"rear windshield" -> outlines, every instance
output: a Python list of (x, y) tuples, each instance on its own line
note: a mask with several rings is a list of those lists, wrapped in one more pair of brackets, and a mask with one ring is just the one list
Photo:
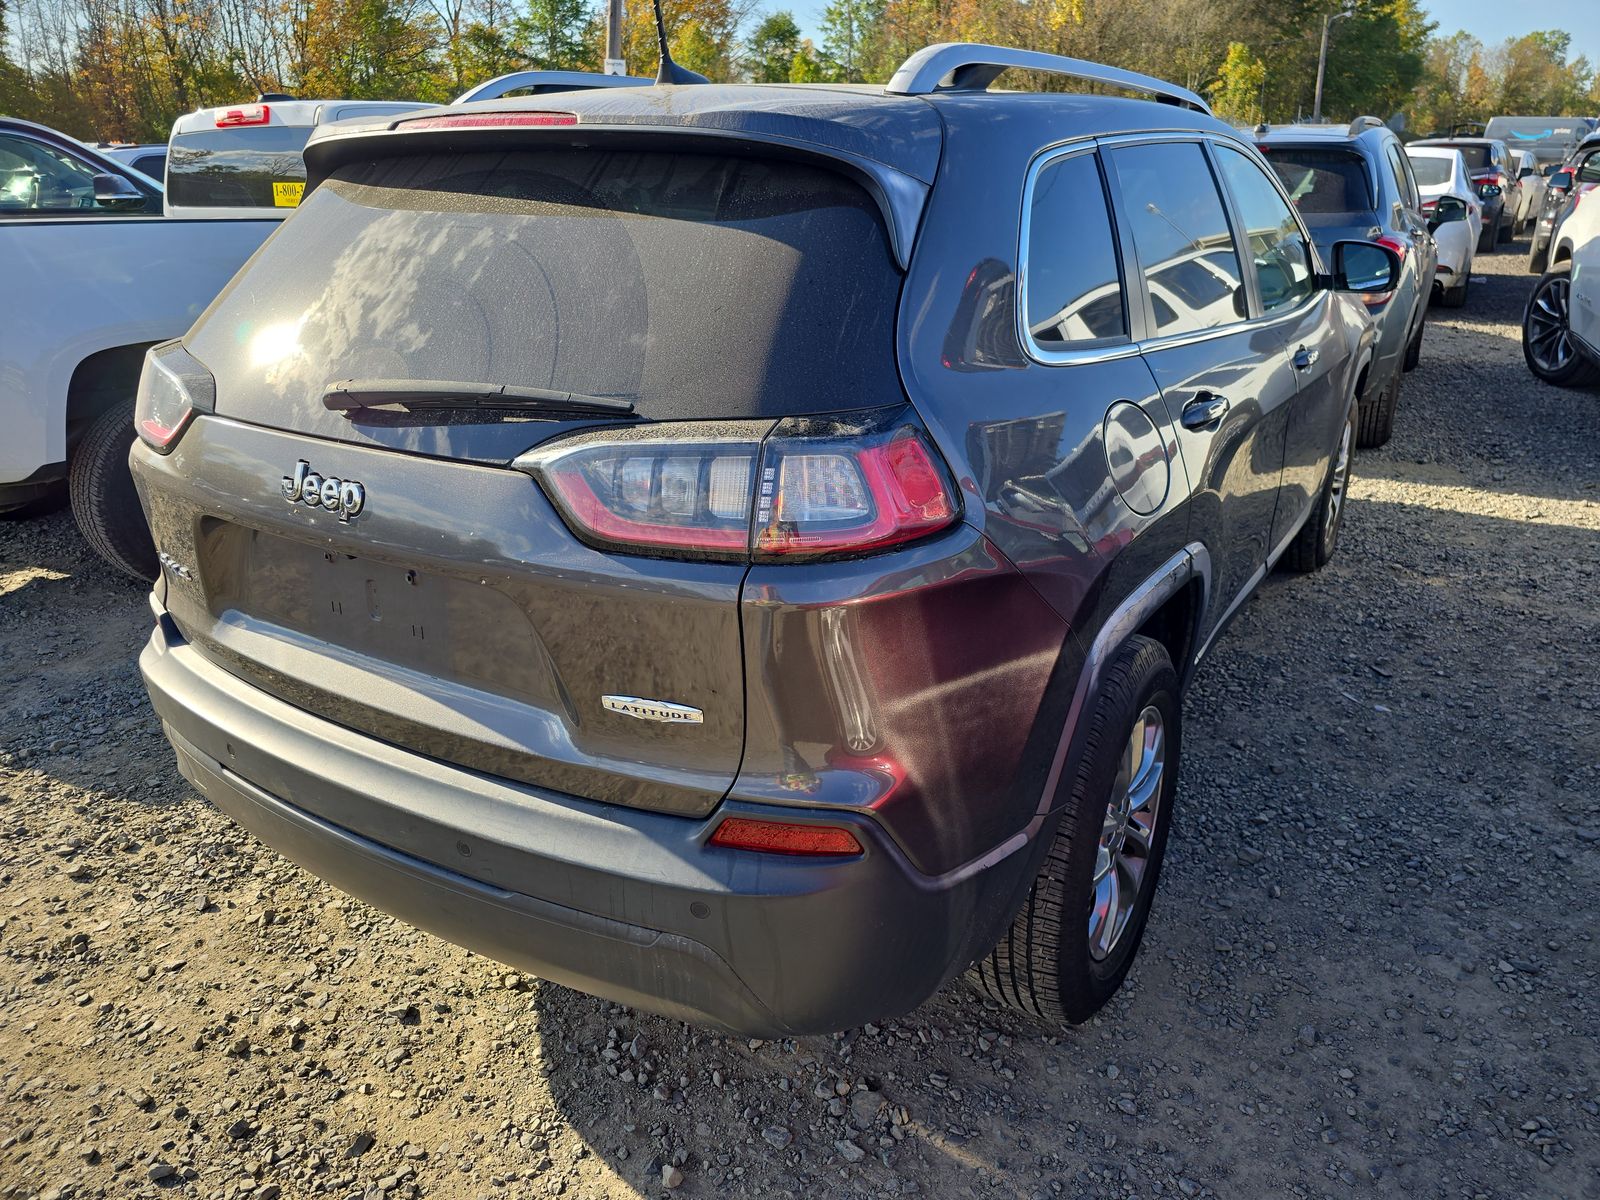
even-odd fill
[(1364, 160), (1359, 154), (1341, 150), (1310, 147), (1282, 147), (1271, 145), (1263, 148), (1267, 158), (1278, 174), (1296, 207), (1310, 226), (1345, 223), (1351, 215), (1370, 212), (1376, 203)]
[(1487, 169), (1492, 166), (1491, 147), (1481, 143), (1435, 143), (1443, 148), (1457, 149), (1461, 154), (1469, 171), (1478, 171)]
[(1426, 156), (1409, 156), (1414, 175), (1419, 186), (1435, 186), (1449, 184), (1452, 174), (1451, 164), (1448, 159)]
[[(903, 402), (893, 347), (900, 281), (878, 208), (857, 184), (824, 168), (772, 160), (684, 153), (567, 149), (412, 155), (346, 165), (318, 186), (194, 329), (190, 346), (242, 403), (267, 418), (273, 405), (319, 405), (327, 383), (352, 378), (401, 378), (510, 384), (634, 400), (640, 414), (654, 418), (783, 416)], [(276, 329), (292, 348), (266, 367), (249, 346), (254, 333)]]
[(299, 189), (306, 177), (302, 152), (311, 132), (310, 126), (260, 126), (196, 132), (175, 136), (169, 145), (166, 183), (168, 199), (172, 205), (198, 207), (293, 207), (299, 197)]

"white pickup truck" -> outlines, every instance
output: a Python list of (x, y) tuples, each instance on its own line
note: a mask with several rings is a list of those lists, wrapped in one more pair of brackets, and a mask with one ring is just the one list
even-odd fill
[(158, 564), (128, 472), (133, 399), (146, 348), (182, 334), (298, 202), (305, 175), (300, 152), (315, 125), (345, 117), (407, 111), (421, 106), (405, 102), (309, 101), (266, 95), (255, 103), (200, 110), (177, 119), (169, 147), (165, 197), (151, 180), (71, 138), (34, 123), (0, 117), (0, 431), (0, 513), (24, 511), (69, 487), (74, 515), (88, 542), (107, 560), (136, 576), (154, 578)]

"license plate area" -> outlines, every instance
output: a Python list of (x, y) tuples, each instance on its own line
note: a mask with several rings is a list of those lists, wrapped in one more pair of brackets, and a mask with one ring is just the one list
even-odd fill
[(468, 578), (365, 558), (220, 521), (204, 539), (207, 582), (216, 584), (211, 595), (213, 615), (223, 619), (229, 611), (388, 664), (529, 701), (538, 699), (538, 640), (527, 615), (513, 598), (481, 577)]

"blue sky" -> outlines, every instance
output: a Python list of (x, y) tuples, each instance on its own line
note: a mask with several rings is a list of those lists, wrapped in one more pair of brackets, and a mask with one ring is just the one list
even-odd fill
[[(1423, 5), (1445, 36), (1462, 28), (1490, 46), (1538, 29), (1564, 29), (1573, 36), (1573, 54), (1586, 54), (1592, 64), (1600, 64), (1600, 14), (1596, 0), (1482, 0), (1423, 0)], [(818, 23), (827, 0), (764, 0), (762, 7), (770, 12), (786, 8), (793, 12), (805, 36), (817, 37)]]

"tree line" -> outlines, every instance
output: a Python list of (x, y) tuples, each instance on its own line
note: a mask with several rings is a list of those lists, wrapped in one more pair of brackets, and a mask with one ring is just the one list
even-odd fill
[[(177, 114), (201, 106), (237, 102), (269, 90), (318, 97), (448, 100), (489, 77), (524, 68), (599, 70), (605, 12), (594, 0), (0, 0), (0, 113), (41, 121), (78, 137), (161, 142)], [(1221, 117), (1245, 123), (1290, 121), (1310, 112), (1324, 18), (1338, 10), (1338, 0), (831, 0), (821, 16), (817, 39), (804, 38), (791, 11), (756, 11), (755, 0), (662, 0), (675, 59), (717, 81), (882, 82), (920, 46), (939, 41), (996, 42), (1086, 58), (1160, 76), (1207, 95)], [(1362, 113), (1403, 116), (1408, 131), (1419, 134), (1501, 114), (1600, 115), (1600, 80), (1585, 57), (1570, 58), (1570, 36), (1543, 30), (1490, 47), (1464, 32), (1442, 37), (1418, 0), (1364, 0), (1332, 26), (1322, 112), (1338, 120)], [(623, 49), (631, 72), (653, 74), (656, 59), (653, 17), (647, 0), (628, 0)]]

